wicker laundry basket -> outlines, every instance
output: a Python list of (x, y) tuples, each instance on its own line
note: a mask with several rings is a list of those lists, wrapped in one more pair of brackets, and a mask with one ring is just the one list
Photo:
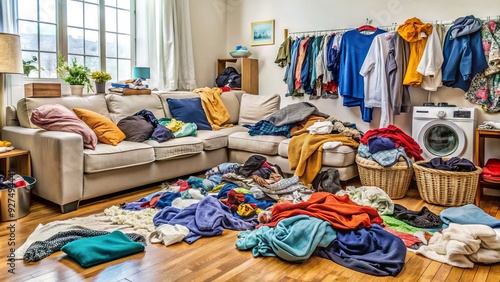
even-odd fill
[(419, 161), (414, 164), (415, 177), (418, 189), (420, 195), (423, 200), (429, 203), (445, 206), (461, 206), (467, 204), (473, 203), (474, 201), (480, 175), (482, 171), (481, 167), (476, 167), (476, 170), (471, 172), (464, 172), (448, 171), (429, 168), (420, 165), (421, 163), (429, 161)]
[(374, 161), (362, 157), (358, 154), (356, 157), (356, 161), (362, 186), (375, 186), (380, 188), (386, 192), (391, 199), (399, 199), (405, 196), (411, 181), (413, 173), (413, 167), (408, 167), (405, 161), (400, 161), (391, 167), (384, 167)]

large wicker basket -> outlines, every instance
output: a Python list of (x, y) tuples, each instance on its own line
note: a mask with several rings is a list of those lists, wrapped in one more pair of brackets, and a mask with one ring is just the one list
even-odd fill
[(419, 165), (427, 160), (414, 163), (415, 177), (419, 193), (422, 199), (429, 203), (445, 206), (461, 206), (467, 204), (473, 203), (478, 183), (479, 177), (482, 171), (481, 167), (476, 167), (476, 170), (471, 172), (464, 172), (448, 171), (429, 168)]
[(386, 192), (391, 199), (399, 199), (404, 197), (409, 187), (413, 172), (412, 167), (408, 167), (405, 161), (400, 161), (391, 167), (384, 167), (374, 161), (362, 157), (358, 154), (356, 157), (356, 161), (362, 186), (375, 186), (380, 188)]

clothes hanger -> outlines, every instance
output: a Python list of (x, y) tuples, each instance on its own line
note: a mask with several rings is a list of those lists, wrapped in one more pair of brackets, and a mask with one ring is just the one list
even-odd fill
[(361, 32), (362, 31), (369, 31), (374, 32), (378, 29), (377, 28), (369, 24), (372, 23), (370, 22), (372, 21), (367, 18), (366, 20), (366, 24), (359, 27), (358, 28), (357, 30)]

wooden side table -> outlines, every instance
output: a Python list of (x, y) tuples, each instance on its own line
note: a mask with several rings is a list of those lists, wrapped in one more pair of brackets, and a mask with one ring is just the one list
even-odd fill
[(30, 153), (29, 151), (21, 150), (14, 149), (14, 150), (2, 153), (0, 153), (0, 170), (4, 172), (4, 176), (7, 177), (10, 169), (14, 169), (17, 174), (24, 176), (31, 176), (31, 164)]
[[(484, 156), (484, 146), (486, 138), (491, 138), (500, 139), (500, 130), (491, 130), (477, 129), (475, 135), (475, 166), (483, 167), (485, 163)], [(480, 176), (476, 193), (475, 204), (479, 207), (482, 194), (482, 190), (484, 187), (496, 189), (500, 189), (500, 184), (497, 184), (485, 181), (482, 180), (481, 176)]]

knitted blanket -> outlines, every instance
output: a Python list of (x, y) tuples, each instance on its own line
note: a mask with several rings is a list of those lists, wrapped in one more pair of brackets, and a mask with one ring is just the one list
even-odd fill
[(490, 264), (500, 262), (500, 236), (496, 233), (494, 229), (486, 225), (478, 224), (472, 224), (464, 225), (452, 223), (440, 233), (436, 232), (430, 240), (427, 246), (423, 245), (416, 252), (431, 259), (454, 266), (464, 268), (473, 268), (475, 262)]

